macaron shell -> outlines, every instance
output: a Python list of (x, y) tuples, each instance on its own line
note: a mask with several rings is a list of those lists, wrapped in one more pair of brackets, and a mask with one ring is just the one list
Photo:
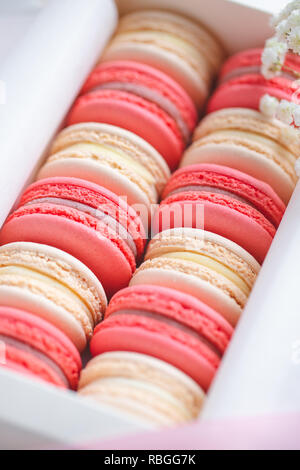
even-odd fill
[[(200, 242), (200, 252), (208, 252), (206, 246), (207, 241), (212, 247), (214, 244), (214, 253), (209, 253), (213, 258), (217, 259), (222, 263), (229, 266), (235, 267), (242, 277), (246, 276), (246, 271), (251, 270), (252, 274), (249, 278), (249, 280), (253, 286), (256, 275), (260, 272), (260, 266), (253, 256), (251, 255), (239, 245), (230, 240), (215, 233), (199, 229), (184, 227), (177, 227), (160, 233), (153, 237), (148, 246), (147, 251), (145, 256), (145, 260), (160, 256), (164, 254), (167, 246), (172, 247), (172, 250), (181, 251), (183, 245), (185, 250), (197, 252), (198, 242)], [(224, 249), (234, 256), (229, 262), (224, 259)], [(244, 262), (249, 268), (245, 268)]]
[(218, 87), (208, 102), (207, 109), (207, 114), (224, 108), (241, 107), (259, 110), (260, 100), (263, 95), (268, 94), (275, 97), (280, 100), (284, 99), (285, 100), (291, 101), (295, 91), (292, 87), (292, 81), (282, 77), (277, 77), (267, 80), (261, 75), (255, 74), (251, 74), (229, 80), (229, 81)]
[(26, 376), (28, 374), (32, 377), (33, 375), (38, 378), (42, 380), (50, 383), (58, 387), (66, 389), (67, 387), (63, 380), (60, 377), (50, 366), (43, 361), (32, 354), (20, 350), (9, 345), (6, 345), (6, 355), (9, 362), (8, 368), (14, 370), (18, 372), (25, 372)]
[(80, 352), (83, 351), (86, 346), (87, 342), (86, 336), (81, 324), (69, 313), (64, 309), (40, 295), (34, 293), (22, 286), (16, 286), (0, 285), (0, 304), (3, 306), (27, 311), (48, 322), (64, 333), (73, 343)]
[(202, 186), (215, 187), (229, 192), (236, 195), (246, 201), (248, 201), (277, 227), (279, 224), (285, 210), (285, 206), (281, 200), (270, 186), (262, 181), (229, 167), (212, 164), (201, 164), (180, 168), (171, 178), (165, 189), (162, 197), (165, 198), (173, 191), (179, 192), (182, 187), (183, 192), (185, 187), (192, 186), (198, 187), (200, 192)]
[(144, 207), (143, 211), (139, 211), (143, 226), (147, 232), (151, 213), (151, 208), (149, 200), (144, 192), (133, 182), (129, 178), (112, 168), (100, 164), (96, 161), (89, 159), (82, 159), (68, 158), (63, 160), (58, 159), (45, 164), (38, 173), (37, 180), (55, 177), (65, 177), (80, 178), (98, 185), (107, 189), (122, 198), (126, 197), (126, 201), (130, 206), (140, 208)]
[[(210, 193), (203, 193), (187, 192), (172, 196), (164, 200), (154, 217), (152, 228), (154, 234), (158, 233), (166, 229), (182, 226), (184, 220), (184, 227), (200, 228), (220, 235), (231, 240), (241, 246), (253, 256), (261, 264), (265, 257), (275, 234), (275, 230), (271, 223), (266, 220), (258, 211), (243, 203), (226, 196)], [(178, 215), (170, 219), (170, 210)]]
[(213, 142), (201, 147), (194, 146), (190, 147), (184, 156), (181, 163), (181, 167), (204, 163), (215, 164), (226, 166), (248, 174), (256, 179), (260, 179), (264, 182), (270, 185), (275, 192), (282, 200), (287, 205), (294, 189), (295, 184), (291, 179), (275, 162), (261, 154), (248, 148), (232, 143), (214, 144)]
[[(81, 367), (81, 360), (78, 352), (69, 339), (57, 329), (47, 322), (22, 310), (12, 309), (0, 306), (0, 333), (18, 340), (45, 354), (60, 367), (70, 384), (71, 388), (76, 389), (78, 384), (79, 374)], [(61, 383), (61, 377), (53, 371), (45, 364), (44, 366), (51, 382), (57, 385), (65, 387), (65, 383)], [(20, 365), (24, 365), (22, 358), (22, 350), (20, 355), (15, 356), (20, 358)]]
[(179, 131), (174, 121), (162, 110), (156, 105), (132, 94), (114, 90), (99, 90), (87, 94), (78, 98), (70, 112), (67, 118), (67, 124), (70, 125), (83, 122), (103, 122), (123, 128), (140, 136), (152, 145), (165, 159), (171, 170), (177, 167), (182, 153), (184, 149), (184, 144)]
[(123, 152), (127, 154), (152, 172), (158, 193), (161, 192), (167, 180), (170, 176), (170, 171), (165, 161), (159, 153), (150, 144), (140, 137), (133, 133), (119, 127), (101, 123), (80, 123), (69, 127), (62, 130), (54, 140), (50, 150), (51, 156), (60, 151), (66, 149), (72, 145), (86, 142), (102, 144), (108, 146), (112, 146), (116, 151), (120, 149)]
[[(219, 76), (221, 82), (244, 74), (248, 74), (247, 70), (253, 69), (253, 73), (258, 73), (262, 64), (261, 57), (263, 50), (262, 48), (254, 48), (237, 53), (232, 56), (228, 59), (226, 61), (221, 69)], [(281, 73), (284, 77), (289, 71), (289, 78), (293, 78), (293, 74), (290, 70), (298, 72), (300, 71), (300, 63), (299, 56), (295, 54), (288, 52), (285, 57), (284, 67)], [(285, 67), (287, 68), (285, 71)]]
[(102, 62), (111, 61), (126, 60), (140, 62), (155, 68), (168, 75), (180, 85), (188, 94), (198, 109), (202, 108), (209, 91), (205, 79), (201, 80), (198, 74), (182, 59), (168, 51), (148, 43), (132, 43), (128, 42), (120, 43), (115, 42), (108, 46), (101, 59)]
[(66, 218), (61, 212), (61, 206), (57, 206), (48, 204), (42, 204), (35, 209), (34, 205), (29, 206), (25, 209), (21, 208), (5, 223), (0, 234), (0, 245), (12, 242), (21, 241), (27, 241), (49, 245), (60, 249), (74, 256), (87, 266), (95, 274), (102, 284), (105, 291), (108, 297), (121, 288), (126, 287), (128, 284), (132, 275), (133, 269), (131, 264), (113, 241), (107, 238), (98, 231), (88, 227), (76, 220), (72, 220), (73, 213), (67, 208), (64, 212), (71, 214), (70, 218)]
[(104, 322), (105, 328), (97, 331), (92, 340), (90, 346), (91, 352), (93, 356), (106, 352), (118, 350), (121, 351), (132, 351), (156, 357), (167, 362), (183, 371), (193, 379), (205, 390), (207, 390), (214, 376), (218, 363), (212, 364), (206, 358), (195, 352), (187, 345), (175, 342), (171, 335), (168, 337), (166, 331), (160, 333), (158, 327), (156, 331), (151, 331), (151, 328), (139, 327), (134, 321), (126, 325), (126, 320), (123, 325), (114, 325), (114, 321), (111, 319)]
[(178, 85), (178, 83), (173, 80), (167, 75), (161, 72), (157, 69), (138, 62), (130, 61), (114, 61), (112, 62), (104, 62), (99, 65), (92, 71), (82, 89), (81, 94), (89, 92), (100, 86), (106, 85), (108, 89), (111, 83), (115, 83), (136, 85), (137, 89), (141, 85), (148, 90), (149, 96), (154, 93), (158, 100), (157, 104), (159, 105), (159, 101), (163, 102), (167, 99), (171, 106), (175, 108), (174, 113), (180, 114), (181, 118), (191, 133), (193, 131), (197, 121), (197, 111), (191, 100), (183, 88)]
[[(242, 308), (231, 298), (220, 289), (206, 281), (188, 273), (179, 272), (174, 269), (169, 269), (166, 267), (155, 267), (155, 262), (151, 268), (150, 262), (147, 268), (145, 264), (143, 269), (137, 271), (130, 282), (130, 286), (149, 285), (174, 289), (185, 294), (190, 295), (203, 302), (220, 314), (224, 318), (234, 327), (237, 323), (242, 312)], [(163, 264), (164, 259), (160, 260)], [(221, 275), (220, 280), (222, 281)]]
[[(165, 362), (151, 356), (132, 352), (114, 351), (99, 355), (90, 360), (81, 375), (79, 387), (79, 393), (86, 392), (85, 395), (89, 396), (92, 391), (95, 396), (102, 399), (103, 388), (99, 390), (98, 385), (103, 385), (110, 381), (111, 385), (116, 387), (121, 386), (123, 381), (134, 386), (138, 383), (149, 384), (172, 396), (177, 401), (179, 416), (185, 421), (188, 414), (188, 419), (192, 419), (197, 417), (202, 406), (205, 395), (202, 389), (188, 376), (176, 368)], [(157, 404), (153, 402), (153, 409), (157, 410)]]

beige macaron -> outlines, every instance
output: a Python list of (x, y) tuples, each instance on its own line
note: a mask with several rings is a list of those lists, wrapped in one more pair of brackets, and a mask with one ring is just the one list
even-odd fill
[(176, 228), (166, 230), (155, 236), (151, 241), (146, 252), (145, 261), (136, 272), (129, 285), (150, 284), (173, 288), (198, 298), (222, 315), (228, 321), (235, 326), (242, 312), (252, 288), (260, 267), (256, 260), (246, 251), (235, 243), (217, 234), (193, 228)]
[(82, 372), (79, 387), (79, 394), (92, 399), (101, 404), (109, 405), (122, 412), (135, 417), (156, 427), (180, 424), (197, 418), (202, 406), (205, 394), (201, 388), (189, 377), (174, 367), (156, 358), (132, 352), (115, 351), (102, 354), (92, 359)]

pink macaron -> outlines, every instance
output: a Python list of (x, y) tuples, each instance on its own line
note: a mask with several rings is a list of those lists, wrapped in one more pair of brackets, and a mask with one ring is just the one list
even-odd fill
[(200, 164), (182, 168), (175, 173), (164, 191), (165, 197), (155, 215), (153, 223), (153, 232), (158, 233), (167, 229), (182, 226), (186, 227), (201, 228), (218, 234), (235, 242), (249, 252), (260, 264), (264, 260), (284, 211), (284, 205), (270, 186), (248, 175), (233, 169), (219, 165), (207, 164)]
[[(262, 48), (254, 48), (237, 53), (232, 56), (226, 61), (221, 69), (219, 76), (219, 82), (224, 83), (228, 80), (250, 74), (260, 74), (260, 71), (262, 63), (261, 59), (263, 50)], [(288, 52), (286, 55), (284, 64), (281, 75), (292, 80), (296, 79), (293, 72), (300, 73), (300, 58), (298, 55)]]
[(282, 77), (275, 77), (268, 80), (259, 74), (248, 74), (235, 78), (231, 79), (219, 86), (213, 94), (208, 103), (207, 108), (207, 112), (210, 113), (221, 109), (238, 107), (239, 108), (247, 108), (259, 110), (260, 102), (263, 95), (267, 94), (275, 97), (280, 100), (284, 100), (298, 102), (299, 98), (297, 92), (297, 87), (294, 82), (288, 78)]
[(176, 168), (185, 147), (189, 141), (197, 120), (197, 111), (192, 101), (183, 88), (175, 82), (172, 78), (150, 66), (132, 61), (117, 61), (99, 64), (90, 75), (82, 89), (81, 94), (76, 101), (67, 118), (68, 125), (84, 122), (100, 122), (114, 125), (129, 130), (143, 138), (159, 151), (172, 169)]
[[(298, 102), (299, 97), (297, 93), (297, 87), (294, 82), (296, 74), (300, 72), (300, 61), (299, 57), (291, 53), (287, 54), (284, 66), (281, 75), (270, 79), (265, 79), (261, 73), (261, 56), (263, 49), (250, 49), (234, 55), (226, 61), (221, 70), (219, 78), (219, 85), (218, 87), (208, 102), (207, 112), (212, 112), (220, 109), (236, 107), (255, 109), (259, 109), (260, 98), (266, 93), (279, 99)], [(294, 75), (293, 71), (297, 72)]]
[(122, 290), (113, 297), (108, 308), (104, 322), (96, 327), (91, 344), (91, 351), (93, 356), (110, 351), (132, 351), (149, 355), (165, 361), (180, 369), (195, 380), (204, 390), (208, 389), (231, 337), (233, 330), (228, 322), (212, 309), (198, 299), (173, 289), (150, 285), (139, 285)]
[(5, 346), (1, 348), (3, 355), (0, 365), (14, 371), (20, 372), (26, 375), (40, 379), (62, 388), (70, 388), (76, 390), (78, 384), (81, 367), (81, 361), (79, 353), (69, 338), (58, 329), (46, 321), (25, 311), (13, 308), (0, 306), (0, 338), (1, 344)]
[(91, 269), (101, 282), (108, 297), (120, 289), (127, 286), (139, 260), (143, 254), (146, 239), (142, 223), (134, 210), (110, 191), (95, 184), (74, 178), (57, 177), (40, 180), (27, 188), (22, 197), (18, 209), (9, 216), (0, 233), (0, 245), (17, 241), (29, 241), (53, 246), (73, 255)]

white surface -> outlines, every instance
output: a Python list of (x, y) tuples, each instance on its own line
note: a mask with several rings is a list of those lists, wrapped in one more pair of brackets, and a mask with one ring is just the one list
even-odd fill
[(288, 2), (288, 0), (233, 0), (237, 3), (241, 4), (266, 11), (271, 13), (274, 14), (278, 13)]
[(42, 383), (37, 382), (6, 370), (1, 370), (0, 379), (1, 398), (0, 403), (0, 449), (56, 448), (60, 447), (75, 446), (81, 447), (85, 444), (118, 436), (124, 434), (136, 433), (140, 431), (145, 431), (150, 428), (143, 424), (105, 407), (93, 403), (86, 399), (77, 397), (75, 393), (60, 390)]
[(116, 22), (116, 11), (112, 0), (89, 0), (89, 9), (85, 0), (51, 0), (32, 25), (19, 44), (8, 57), (0, 69), (0, 81), (6, 85), (6, 102), (0, 105), (0, 151), (2, 162), (0, 177), (1, 196), (0, 223), (1, 225), (15, 201), (17, 196), (30, 178), (33, 171), (50, 140), (56, 131), (87, 75), (114, 29)]
[(239, 325), (218, 373), (205, 408), (204, 418), (212, 418), (257, 415), (270, 412), (300, 411), (300, 297), (299, 293), (300, 279), (300, 182), (298, 184), (261, 271)]

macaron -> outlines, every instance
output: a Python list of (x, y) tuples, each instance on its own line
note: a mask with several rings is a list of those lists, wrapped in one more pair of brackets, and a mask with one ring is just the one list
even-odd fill
[(122, 198), (126, 198), (128, 204), (137, 208), (146, 228), (151, 211), (151, 205), (157, 203), (161, 193), (170, 175), (168, 167), (161, 155), (150, 145), (146, 141), (130, 132), (115, 126), (96, 123), (84, 123), (68, 127), (58, 134), (53, 143), (48, 159), (37, 175), (37, 179), (60, 176), (81, 178), (106, 188)]
[(298, 104), (299, 100), (298, 85), (286, 77), (280, 76), (267, 79), (262, 75), (258, 74), (249, 74), (234, 78), (229, 80), (220, 85), (212, 95), (207, 104), (207, 114), (221, 109), (237, 107), (240, 108), (247, 108), (259, 110), (261, 98), (266, 94), (273, 96), (280, 100), (292, 101)]
[(155, 285), (135, 285), (120, 291), (111, 299), (104, 321), (96, 327), (90, 347), (93, 356), (112, 351), (130, 351), (153, 356), (170, 364), (182, 371), (196, 381), (204, 391), (208, 389), (232, 334), (232, 327), (223, 317), (199, 300), (194, 297), (172, 289)]
[(144, 64), (131, 61), (114, 61), (101, 64), (93, 70), (82, 89), (81, 94), (75, 102), (67, 118), (68, 125), (84, 122), (97, 122), (111, 124), (133, 132), (141, 137), (153, 146), (165, 159), (171, 169), (176, 168), (185, 147), (188, 143), (197, 121), (197, 111), (189, 96), (176, 82), (162, 72)]
[(283, 216), (285, 209), (285, 205), (270, 186), (262, 181), (252, 177), (247, 174), (226, 166), (206, 163), (184, 167), (174, 173), (165, 188), (163, 195), (164, 198), (183, 192), (191, 191), (215, 193), (228, 196), (249, 205), (258, 211), (272, 224), (277, 228)]
[(29, 241), (53, 246), (67, 252), (81, 261), (95, 274), (102, 284), (107, 295), (110, 296), (119, 289), (127, 286), (136, 267), (136, 261), (143, 255), (145, 243), (145, 235), (142, 224), (135, 211), (122, 200), (111, 192), (97, 185), (79, 179), (58, 177), (40, 180), (27, 188), (22, 196), (18, 207), (7, 219), (0, 233), (0, 245), (17, 241)]
[[(224, 83), (231, 79), (240, 77), (244, 75), (255, 74), (261, 74), (262, 58), (263, 48), (254, 48), (239, 52), (228, 58), (221, 68), (219, 76), (219, 83)], [(296, 74), (300, 72), (300, 59), (298, 55), (288, 52), (285, 57), (285, 61), (280, 76), (287, 78), (291, 80), (295, 80)]]
[(89, 269), (74, 257), (56, 248), (36, 243), (24, 242), (17, 242), (1, 246), (0, 251), (0, 305), (26, 311), (47, 322), (65, 334), (77, 348), (81, 352), (91, 337), (95, 326), (103, 317), (106, 306), (106, 297), (101, 284)]
[(166, 229), (179, 227), (202, 229), (218, 234), (234, 242), (239, 245), (251, 254), (261, 264), (264, 260), (270, 246), (275, 235), (276, 230), (272, 224), (258, 211), (249, 205), (237, 199), (218, 192), (200, 191), (184, 191), (172, 195), (166, 198), (159, 207), (154, 217), (152, 233), (156, 234)]
[(172, 288), (198, 299), (223, 316), (232, 326), (236, 325), (248, 298), (260, 268), (259, 264), (251, 255), (238, 245), (230, 240), (211, 232), (190, 228), (177, 228), (166, 230), (154, 237), (149, 244), (144, 263), (139, 268), (131, 281), (131, 286), (144, 285)]
[(131, 13), (121, 18), (115, 35), (101, 57), (101, 61), (124, 60), (130, 60), (140, 62), (152, 66), (170, 76), (184, 88), (197, 106), (201, 108), (208, 94), (213, 76), (217, 73), (224, 57), (223, 49), (216, 37), (202, 25), (196, 23), (190, 19), (174, 13), (157, 10), (144, 10)]
[(79, 395), (88, 398), (92, 399), (101, 404), (111, 406), (117, 410), (137, 418), (154, 427), (159, 427), (182, 424), (197, 418), (202, 406), (205, 395), (201, 387), (185, 374), (174, 367), (156, 358), (133, 352), (115, 351), (101, 354), (90, 361), (82, 372), (79, 387)]
[(275, 119), (269, 118), (258, 111), (242, 108), (230, 108), (215, 112), (207, 116), (201, 121), (194, 134), (194, 142), (185, 153), (181, 164), (182, 168), (193, 164), (212, 163), (223, 165), (241, 171), (270, 185), (285, 204), (287, 204), (296, 185), (297, 177), (294, 166), (300, 151), (300, 144), (296, 139), (290, 138), (287, 125)]
[(81, 361), (79, 353), (68, 337), (55, 327), (42, 319), (23, 310), (7, 307), (0, 305), (0, 340), (4, 347), (4, 360), (0, 362), (0, 366), (37, 378), (62, 388), (70, 388), (76, 391), (81, 367)]

